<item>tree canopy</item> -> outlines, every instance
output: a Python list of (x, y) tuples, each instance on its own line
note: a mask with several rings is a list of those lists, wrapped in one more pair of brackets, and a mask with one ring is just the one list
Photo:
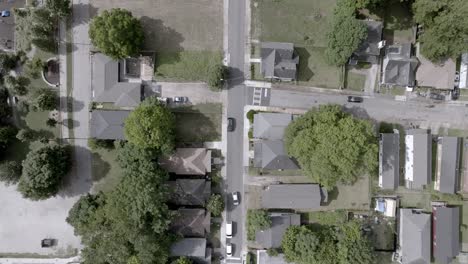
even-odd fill
[(46, 0), (46, 7), (50, 12), (53, 18), (63, 18), (68, 17), (71, 13), (71, 4), (70, 0)]
[(101, 15), (94, 17), (90, 24), (89, 34), (92, 44), (105, 54), (115, 59), (121, 59), (138, 54), (144, 42), (144, 35), (142, 27), (139, 20), (133, 17), (130, 11), (118, 8), (103, 11)]
[(149, 151), (141, 149), (129, 143), (119, 142), (116, 146), (119, 155), (118, 162), (122, 165), (124, 176), (115, 188), (105, 193), (83, 196), (73, 207), (70, 211), (67, 220), (75, 229), (75, 233), (81, 236), (84, 246), (82, 256), (86, 263), (101, 264), (166, 264), (169, 257), (169, 247), (173, 239), (167, 230), (171, 219), (171, 214), (166, 204), (168, 195), (165, 183), (168, 178), (168, 174), (160, 169)]
[(289, 155), (296, 158), (305, 174), (328, 189), (333, 188), (338, 183), (352, 184), (361, 176), (367, 172), (374, 172), (377, 166), (377, 157), (378, 151), (377, 140), (372, 125), (369, 121), (356, 119), (349, 114), (342, 111), (340, 106), (336, 105), (323, 105), (318, 108), (314, 108), (299, 118), (293, 121), (287, 128), (285, 134), (285, 143), (287, 151)]
[(188, 259), (190, 258), (184, 257), (179, 257), (179, 258), (173, 261), (172, 264), (191, 264), (193, 263), (192, 260)]
[(265, 210), (260, 210), (250, 209), (247, 213), (247, 236), (249, 240), (254, 240), (255, 238), (255, 233), (258, 231), (265, 230), (271, 227), (272, 222), (270, 217), (267, 211)]
[(134, 111), (133, 110), (125, 121), (125, 138), (131, 143), (141, 148), (152, 148), (159, 149), (165, 153), (169, 153), (173, 150), (175, 137), (174, 135), (175, 123), (175, 118), (169, 109), (159, 103), (156, 98), (151, 97), (143, 101)]
[(355, 18), (356, 4), (354, 1), (346, 0), (339, 0), (335, 9), (331, 24), (330, 30), (327, 34), (327, 48), (325, 53), (328, 63), (333, 65), (340, 66), (345, 64), (351, 56), (358, 48), (362, 42), (367, 36), (367, 28), (363, 22), (358, 20)]
[(10, 116), (11, 118), (11, 108), (8, 104), (7, 102), (9, 96), (8, 91), (6, 88), (0, 87), (0, 122), (2, 122), (9, 118)]
[(58, 98), (56, 92), (50, 89), (45, 88), (41, 88), (43, 89), (39, 89), (36, 93), (36, 96), (34, 100), (34, 104), (38, 109), (42, 111), (53, 110), (57, 108), (57, 100)]
[(221, 215), (224, 209), (225, 205), (224, 206), (224, 201), (221, 195), (217, 194), (212, 194), (206, 206), (207, 210), (211, 212), (211, 214), (212, 214), (217, 217)]
[(18, 191), (21, 192), (24, 197), (34, 200), (40, 200), (50, 198), (58, 193), (62, 179), (67, 173), (71, 167), (71, 152), (68, 146), (52, 145), (46, 145), (28, 153), (25, 160), (23, 162), (23, 168), (21, 177), (18, 186)]
[(449, 57), (455, 58), (461, 54), (468, 51), (468, 42), (465, 40), (468, 39), (468, 20), (466, 16), (466, 10), (468, 10), (468, 2), (463, 0), (440, 0), (436, 1), (428, 0), (416, 0), (413, 4), (414, 19), (416, 23), (423, 25), (424, 30), (418, 39), (422, 43), (421, 48), (421, 53), (430, 60), (436, 62)]
[(21, 172), (22, 168), (20, 163), (16, 161), (5, 161), (1, 163), (0, 164), (0, 181), (4, 182), (6, 185), (15, 184), (18, 182), (21, 175)]
[(4, 127), (0, 127), (0, 149), (4, 149), (8, 147), (13, 141), (16, 137), (17, 130), (15, 127), (11, 126), (2, 126)]
[(368, 239), (362, 234), (359, 223), (353, 222), (349, 222), (336, 227), (332, 226), (322, 226), (318, 228), (310, 229), (305, 226), (292, 226), (287, 229), (283, 237), (282, 244), (282, 248), (285, 258), (289, 262), (294, 262), (298, 264), (345, 264), (352, 263), (369, 264), (374, 263), (374, 258), (373, 249)]

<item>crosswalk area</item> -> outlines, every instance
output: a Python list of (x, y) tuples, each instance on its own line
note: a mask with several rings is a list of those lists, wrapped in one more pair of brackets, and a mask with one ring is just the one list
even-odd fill
[(257, 106), (267, 106), (269, 105), (271, 88), (253, 87), (249, 88), (253, 90), (251, 91), (252, 95), (252, 102), (251, 100), (252, 105)]

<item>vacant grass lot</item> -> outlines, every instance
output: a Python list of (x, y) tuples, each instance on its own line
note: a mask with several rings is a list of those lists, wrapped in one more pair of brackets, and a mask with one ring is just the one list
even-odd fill
[(346, 78), (346, 89), (352, 90), (355, 91), (361, 91), (363, 90), (365, 85), (366, 77), (365, 75), (352, 72), (348, 72)]
[(117, 184), (123, 175), (123, 171), (117, 162), (117, 151), (114, 149), (97, 149), (92, 151), (92, 178), (94, 183), (93, 188), (93, 192), (97, 192), (101, 191), (105, 192), (113, 189)]
[(332, 88), (338, 88), (340, 83), (340, 77), (341, 73), (340, 69), (329, 65), (325, 62), (324, 51), (327, 45), (326, 36), (329, 28), (329, 24), (335, 4), (336, 0), (292, 0), (288, 1), (280, 0), (258, 0), (252, 2), (252, 38), (262, 41), (291, 42), (295, 45), (296, 51), (299, 55), (300, 59), (298, 75), (299, 85), (316, 86)]
[(407, 43), (413, 41), (413, 32), (412, 28), (413, 24), (411, 10), (407, 3), (398, 1), (388, 1), (388, 3), (384, 10), (385, 10), (384, 19), (384, 29), (383, 33), (384, 37), (388, 44), (401, 43)]
[(217, 141), (221, 140), (221, 128), (222, 108), (222, 104), (201, 104), (174, 108), (172, 110), (176, 117), (176, 142), (193, 143), (200, 143), (210, 141)]
[(156, 75), (157, 79), (162, 79), (166, 81), (198, 81), (207, 79), (210, 68), (217, 63), (221, 62), (222, 58), (222, 52), (206, 51), (181, 51), (183, 52), (165, 53), (158, 53), (156, 56), (155, 69), (156, 67)]

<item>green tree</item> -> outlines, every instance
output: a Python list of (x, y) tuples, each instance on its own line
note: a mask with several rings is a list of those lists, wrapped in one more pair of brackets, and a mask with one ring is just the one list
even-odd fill
[(144, 42), (144, 33), (140, 21), (133, 17), (130, 11), (118, 8), (115, 8), (110, 10), (106, 10), (98, 16), (94, 17), (90, 24), (89, 35), (93, 45), (97, 47), (103, 53), (115, 59), (121, 59), (138, 54)]
[(55, 127), (58, 122), (53, 118), (48, 118), (46, 121), (46, 125), (49, 127)]
[(374, 173), (377, 167), (377, 162), (378, 150), (377, 141), (373, 127), (369, 121), (356, 119), (349, 114), (342, 111), (340, 106), (336, 105), (323, 105), (318, 108), (314, 108), (299, 118), (294, 120), (287, 128), (285, 134), (285, 145), (289, 155), (296, 158), (305, 174), (328, 189), (333, 188), (339, 182), (347, 184), (352, 184), (362, 175), (367, 172)]
[(155, 148), (160, 150), (165, 153), (170, 153), (174, 147), (174, 141), (175, 117), (170, 111), (170, 110), (160, 104), (155, 97), (150, 97), (144, 101), (133, 111), (130, 114), (126, 120), (124, 130), (126, 139), (131, 143), (141, 148)]
[(468, 10), (468, 2), (463, 0), (442, 0), (438, 1), (424, 0), (416, 0), (413, 5), (414, 18), (415, 22), (423, 25), (424, 29), (418, 40), (422, 43), (421, 48), (421, 53), (427, 58), (432, 61), (437, 62), (448, 57), (454, 58), (458, 56), (462, 53), (468, 51), (468, 43), (466, 40), (468, 37), (468, 19), (466, 19), (466, 10)]
[(270, 217), (267, 211), (265, 210), (259, 210), (249, 209), (247, 213), (247, 236), (249, 240), (254, 240), (255, 238), (255, 233), (258, 231), (265, 230), (271, 227), (272, 222)]
[(207, 82), (209, 86), (212, 90), (221, 90), (224, 84), (225, 77), (227, 72), (227, 70), (225, 66), (221, 64), (216, 64), (210, 68)]
[(328, 63), (332, 65), (341, 66), (345, 64), (351, 56), (358, 48), (362, 42), (367, 36), (367, 29), (364, 23), (356, 19), (352, 16), (334, 16), (333, 19), (331, 29), (327, 35), (327, 48), (325, 53)]
[(19, 181), (21, 174), (22, 167), (20, 163), (16, 161), (5, 161), (1, 163), (0, 164), (0, 181), (4, 182), (6, 185), (15, 184)]
[(44, 111), (48, 111), (53, 110), (57, 108), (57, 102), (58, 98), (56, 92), (50, 89), (44, 88), (42, 88), (36, 92), (36, 96), (34, 100), (34, 104), (39, 110)]
[(88, 145), (90, 149), (95, 150), (101, 149), (105, 149), (109, 150), (114, 148), (114, 141), (112, 140), (108, 140), (91, 138), (89, 139), (88, 140)]
[(315, 233), (310, 230), (305, 226), (290, 226), (286, 231), (283, 237), (282, 242), (282, 248), (285, 258), (288, 262), (305, 263), (309, 264), (320, 263), (317, 255), (316, 254), (320, 245), (320, 237)]
[(11, 108), (8, 103), (9, 93), (8, 95), (8, 90), (2, 87), (0, 87), (0, 124), (2, 120), (3, 121), (4, 121), (10, 117), (11, 117)]
[(171, 264), (193, 264), (192, 260), (188, 259), (190, 258), (184, 257), (179, 257), (179, 258), (172, 262)]
[(4, 53), (0, 53), (0, 60), (1, 74), (5, 74), (16, 67), (17, 61), (17, 56), (14, 54)]
[(98, 193), (97, 195), (93, 195), (89, 194), (82, 196), (80, 198), (73, 206), (70, 210), (67, 218), (66, 219), (67, 223), (68, 223), (74, 227), (75, 234), (81, 236), (86, 235), (89, 230), (93, 228), (91, 225), (94, 223), (92, 222), (97, 210), (105, 204), (105, 197), (103, 193)]
[(24, 197), (34, 200), (40, 200), (49, 198), (56, 195), (58, 193), (62, 179), (67, 173), (71, 167), (71, 152), (69, 146), (51, 145), (47, 145), (32, 151), (27, 154), (26, 158), (23, 162), (23, 168), (17, 191), (21, 192)]
[(71, 7), (70, 0), (46, 0), (46, 7), (50, 12), (52, 16), (53, 17), (57, 19), (60, 18), (64, 18), (68, 17), (71, 13)]
[(0, 149), (4, 149), (8, 147), (12, 142), (15, 138), (17, 131), (17, 130), (15, 127), (11, 126), (2, 126), (4, 127), (0, 127)]
[(224, 206), (224, 201), (221, 195), (217, 194), (212, 194), (206, 206), (207, 210), (211, 212), (212, 215), (217, 217), (221, 215), (224, 210), (225, 204)]
[(32, 130), (27, 128), (25, 129), (20, 129), (16, 135), (16, 138), (22, 142), (30, 141), (34, 139), (35, 137), (35, 132)]
[(40, 78), (42, 72), (45, 66), (43, 61), (39, 57), (35, 56), (30, 60), (27, 61), (25, 65), (25, 74), (30, 77), (34, 79), (36, 79)]
[(337, 247), (337, 258), (341, 264), (351, 263), (355, 263), (370, 264), (375, 263), (375, 256), (373, 252), (373, 248), (368, 239), (363, 234), (361, 230), (361, 225), (354, 221), (352, 221), (342, 225), (338, 230), (336, 235), (338, 240)]

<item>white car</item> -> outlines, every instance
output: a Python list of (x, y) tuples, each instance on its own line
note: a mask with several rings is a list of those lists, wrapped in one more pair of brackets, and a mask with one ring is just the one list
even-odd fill
[(239, 192), (234, 192), (232, 193), (233, 205), (237, 206), (238, 204), (239, 206)]
[(228, 243), (226, 246), (226, 254), (228, 257), (232, 257), (232, 244)]
[(227, 222), (226, 225), (226, 237), (228, 238), (232, 238), (232, 222)]

